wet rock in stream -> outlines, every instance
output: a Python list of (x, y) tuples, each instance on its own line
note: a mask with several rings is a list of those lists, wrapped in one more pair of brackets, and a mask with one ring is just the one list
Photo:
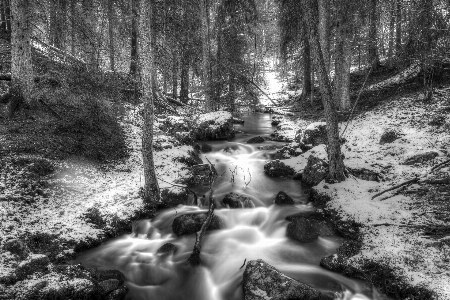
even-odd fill
[(254, 208), (255, 206), (254, 202), (248, 197), (247, 197), (243, 195), (232, 192), (228, 194), (227, 194), (222, 201), (223, 206), (228, 207), (233, 209), (240, 208)]
[(271, 161), (267, 162), (264, 166), (264, 173), (271, 177), (288, 177), (294, 175), (295, 171), (292, 167), (288, 166), (282, 162), (278, 160), (274, 160), (276, 161)]
[(310, 156), (309, 156), (307, 164), (305, 168), (301, 177), (302, 182), (312, 186), (319, 184), (325, 178), (328, 171), (328, 164), (323, 160), (312, 155)]
[(258, 143), (262, 143), (266, 140), (264, 138), (260, 136), (255, 136), (257, 137), (254, 137), (248, 140), (247, 143), (249, 144)]
[(334, 234), (333, 230), (327, 225), (326, 221), (322, 221), (310, 218), (299, 217), (293, 220), (292, 222), (288, 224), (286, 233), (288, 237), (297, 241), (304, 243), (313, 241), (320, 236), (329, 236)]
[[(179, 236), (184, 235), (194, 234), (200, 230), (202, 225), (206, 218), (206, 213), (197, 213), (195, 214), (186, 214), (175, 218), (172, 224), (172, 229), (175, 234)], [(221, 219), (215, 214), (212, 219), (211, 223), (207, 230), (217, 230), (223, 228), (223, 223)]]
[(291, 299), (314, 300), (319, 300), (321, 296), (321, 293), (308, 285), (295, 280), (283, 274), (263, 260), (257, 260), (249, 261), (246, 266), (243, 277), (244, 299), (247, 300), (261, 300), (265, 299), (278, 300)]
[(174, 244), (170, 243), (166, 243), (160, 247), (157, 251), (157, 253), (162, 254), (166, 254), (175, 253), (177, 249), (177, 248)]
[(283, 191), (280, 191), (277, 195), (274, 201), (275, 204), (280, 205), (290, 205), (295, 204), (294, 200), (287, 194)]

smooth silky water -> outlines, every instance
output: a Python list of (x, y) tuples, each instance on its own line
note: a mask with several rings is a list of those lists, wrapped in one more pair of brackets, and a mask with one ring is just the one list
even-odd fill
[[(319, 264), (321, 257), (334, 253), (344, 240), (337, 237), (319, 237), (316, 241), (309, 243), (299, 243), (286, 238), (287, 215), (315, 209), (307, 201), (307, 196), (299, 181), (271, 178), (263, 174), (263, 165), (273, 150), (258, 150), (258, 146), (274, 145), (280, 147), (283, 143), (265, 141), (261, 144), (246, 144), (247, 139), (259, 135), (268, 135), (273, 131), (269, 114), (251, 114), (243, 117), (245, 124), (234, 126), (240, 131), (232, 141), (212, 142), (213, 151), (205, 155), (215, 165), (219, 175), (213, 186), (215, 200), (219, 208), (214, 211), (225, 223), (225, 229), (208, 232), (203, 240), (201, 252), (202, 266), (195, 268), (190, 267), (186, 260), (192, 251), (196, 235), (178, 237), (172, 233), (171, 226), (175, 217), (191, 212), (206, 212), (208, 207), (180, 206), (160, 212), (153, 220), (140, 220), (133, 233), (116, 238), (101, 246), (80, 255), (77, 260), (86, 266), (104, 269), (117, 269), (125, 274), (130, 291), (127, 297), (137, 300), (181, 300), (239, 300), (244, 298), (242, 284), (243, 264), (245, 260), (263, 259), (286, 275), (313, 286), (328, 295), (340, 294), (336, 299), (380, 299), (376, 291), (360, 281), (353, 280), (321, 268)], [(228, 209), (220, 208), (220, 202), (226, 194), (232, 191), (248, 195), (254, 202), (257, 208), (249, 209)], [(291, 206), (272, 206), (275, 195), (282, 190), (291, 195), (298, 204)], [(177, 246), (176, 254), (156, 254), (157, 250), (165, 243), (171, 243)], [(195, 192), (208, 198), (208, 187), (197, 187)]]

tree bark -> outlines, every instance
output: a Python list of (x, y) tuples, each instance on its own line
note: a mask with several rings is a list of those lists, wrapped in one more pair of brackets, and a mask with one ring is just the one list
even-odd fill
[(380, 65), (380, 61), (378, 51), (378, 39), (377, 26), (378, 20), (377, 5), (378, 0), (369, 0), (369, 20), (368, 43), (368, 65), (372, 67), (372, 70), (376, 70)]
[(202, 78), (204, 89), (204, 97), (205, 101), (204, 108), (206, 112), (213, 110), (213, 105), (211, 95), (211, 76), (210, 72), (211, 68), (210, 63), (210, 47), (209, 24), (209, 0), (200, 0), (200, 11), (201, 25), (202, 47), (202, 64), (203, 68), (202, 73)]
[(66, 23), (67, 21), (67, 4), (66, 0), (50, 0), (50, 44), (57, 48), (65, 50), (66, 35), (67, 31)]
[(157, 83), (155, 59), (154, 55), (156, 41), (155, 28), (154, 8), (155, 0), (141, 0), (140, 9), (136, 10), (136, 20), (139, 25), (137, 28), (140, 37), (138, 45), (140, 54), (138, 58), (138, 62), (140, 66), (141, 74), (142, 99), (144, 104), (144, 122), (142, 138), (142, 150), (145, 182), (144, 185), (144, 202), (148, 205), (153, 205), (160, 201), (160, 196), (159, 187), (154, 167), (153, 148), (153, 134), (154, 112), (154, 102), (156, 98)]
[(188, 102), (189, 94), (189, 74), (190, 60), (190, 56), (189, 49), (185, 49), (188, 47), (184, 46), (182, 51), (182, 55), (180, 83), (180, 98), (181, 102), (186, 103)]
[(175, 49), (173, 49), (172, 52), (172, 96), (175, 100), (177, 98), (178, 94), (178, 57), (177, 53)]
[(311, 79), (312, 75), (311, 68), (311, 58), (310, 47), (308, 39), (308, 36), (305, 34), (303, 38), (303, 80), (302, 95), (301, 99), (307, 99), (308, 95), (310, 95), (311, 89)]
[(325, 65), (320, 45), (316, 21), (317, 19), (317, 8), (315, 0), (300, 0), (309, 36), (310, 44), (315, 63), (315, 67), (320, 83), (321, 96), (325, 111), (325, 116), (327, 124), (327, 136), (328, 140), (327, 147), (329, 167), (327, 178), (327, 182), (339, 182), (345, 180), (343, 158), (341, 151), (341, 147), (339, 139), (339, 132), (336, 108), (336, 104), (333, 100), (331, 85), (329, 77)]
[(403, 0), (397, 0), (396, 3), (396, 10), (395, 15), (396, 13), (395, 19), (396, 17), (396, 42), (395, 40), (396, 46), (396, 55), (398, 58), (402, 51), (402, 12), (401, 1)]
[[(140, 58), (138, 45), (139, 41), (139, 15), (140, 5), (139, 0), (131, 0), (131, 8), (132, 12), (131, 21), (131, 42), (130, 65), (130, 74), (133, 78), (140, 72), (138, 63)], [(142, 34), (146, 34), (143, 31)]]
[(114, 16), (114, 1), (112, 0), (108, 0), (108, 25), (109, 45), (109, 53), (110, 67), (111, 71), (115, 72), (115, 54), (114, 35), (114, 27), (115, 23)]
[(82, 36), (82, 42), (88, 71), (95, 71), (98, 69), (97, 50), (96, 36), (97, 22), (94, 9), (94, 0), (83, 0), (82, 4), (83, 12), (83, 16), (85, 25), (84, 32), (81, 36)]
[(337, 106), (340, 110), (347, 111), (350, 109), (350, 78), (351, 56), (351, 23), (349, 10), (347, 6), (343, 4), (339, 6), (338, 11), (336, 30), (335, 65), (335, 89), (334, 94)]
[(326, 68), (329, 74), (330, 68), (330, 45), (329, 41), (330, 35), (329, 25), (330, 9), (330, 5), (328, 0), (318, 0), (319, 12), (319, 32), (320, 42)]
[(71, 39), (70, 44), (71, 42), (70, 50), (72, 55), (75, 56), (76, 33), (75, 19), (76, 15), (76, 1), (70, 1), (70, 5), (71, 25)]
[(29, 0), (16, 0), (11, 2), (12, 14), (11, 52), (11, 91), (18, 96), (22, 98), (27, 104), (31, 104), (32, 100), (31, 98), (34, 82), (34, 78), (31, 51), (32, 50), (31, 43), (32, 25), (30, 19), (32, 13)]
[(392, 2), (390, 9), (389, 16), (389, 34), (388, 53), (388, 59), (389, 67), (392, 67), (393, 63), (394, 55), (394, 44), (395, 24), (395, 2)]

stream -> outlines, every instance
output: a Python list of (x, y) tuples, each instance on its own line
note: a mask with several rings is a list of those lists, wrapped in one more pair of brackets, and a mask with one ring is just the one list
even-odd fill
[[(257, 135), (268, 136), (274, 129), (270, 123), (270, 114), (250, 114), (243, 117), (245, 125), (234, 125), (240, 131), (232, 141), (211, 141), (212, 152), (204, 154), (216, 167), (219, 175), (213, 186), (215, 200), (218, 205), (225, 195), (231, 191), (250, 196), (257, 208), (235, 209), (216, 209), (214, 213), (224, 221), (225, 229), (207, 232), (203, 240), (201, 252), (202, 266), (197, 268), (190, 267), (186, 260), (192, 251), (195, 240), (195, 235), (177, 237), (171, 230), (173, 219), (182, 214), (191, 212), (206, 212), (208, 207), (181, 206), (163, 211), (152, 220), (140, 220), (132, 234), (123, 235), (80, 255), (78, 260), (86, 266), (104, 269), (117, 269), (125, 274), (129, 291), (126, 299), (141, 300), (155, 299), (160, 300), (240, 300), (244, 299), (242, 284), (243, 265), (245, 260), (263, 259), (284, 274), (310, 285), (332, 297), (336, 293), (341, 295), (335, 299), (353, 300), (372, 299), (381, 299), (375, 289), (369, 288), (367, 284), (326, 270), (319, 266), (321, 257), (334, 253), (344, 240), (338, 237), (319, 237), (315, 242), (301, 243), (286, 238), (286, 216), (302, 211), (314, 210), (313, 206), (307, 203), (308, 197), (299, 181), (267, 177), (263, 172), (263, 164), (275, 150), (259, 150), (260, 146), (279, 147), (285, 143), (267, 141), (260, 144), (246, 144), (247, 140)], [(272, 203), (278, 191), (284, 191), (296, 201), (296, 206), (276, 206)], [(173, 243), (177, 248), (176, 254), (156, 254), (157, 250), (166, 243)], [(208, 187), (196, 187), (195, 190), (199, 195), (208, 194)]]

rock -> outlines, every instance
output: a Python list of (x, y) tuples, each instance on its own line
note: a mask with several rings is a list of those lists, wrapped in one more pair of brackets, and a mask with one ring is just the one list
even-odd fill
[(221, 111), (217, 111), (200, 115), (194, 122), (192, 132), (195, 139), (200, 140), (220, 140), (233, 138), (235, 134), (233, 124), (233, 120), (232, 116), (229, 112)]
[(17, 239), (13, 239), (4, 243), (3, 248), (6, 251), (8, 251), (19, 256), (19, 257), (23, 259), (27, 257), (30, 252), (29, 248), (27, 247), (25, 243)]
[(302, 136), (300, 141), (302, 144), (316, 146), (320, 144), (326, 144), (327, 140), (327, 134), (326, 123), (324, 122), (315, 122), (317, 123), (312, 123), (303, 131)]
[(289, 224), (288, 224), (286, 233), (289, 238), (296, 240), (303, 243), (314, 241), (318, 236), (326, 236), (333, 235), (333, 231), (327, 224), (324, 220), (320, 221), (313, 218), (308, 218), (300, 217), (295, 219)]
[[(188, 214), (182, 215), (174, 219), (172, 225), (172, 229), (175, 234), (179, 236), (192, 234), (198, 232), (201, 228), (202, 225), (206, 218), (206, 213), (195, 214)], [(222, 222), (218, 216), (214, 215), (212, 219), (211, 223), (207, 230), (216, 230), (222, 228)]]
[(93, 275), (98, 282), (110, 280), (117, 280), (118, 284), (118, 286), (122, 286), (124, 284), (125, 280), (125, 275), (121, 272), (117, 270), (100, 270), (96, 269), (94, 275)]
[(104, 295), (105, 294), (109, 293), (112, 291), (116, 290), (119, 286), (119, 280), (115, 279), (107, 279), (109, 280), (105, 280), (98, 283)]
[(417, 163), (423, 163), (427, 161), (431, 160), (440, 155), (435, 151), (428, 151), (426, 152), (420, 153), (412, 155), (406, 158), (401, 164), (404, 165), (413, 165)]
[(160, 247), (157, 251), (157, 253), (162, 254), (166, 254), (175, 253), (177, 249), (177, 248), (174, 244), (170, 243), (166, 243)]
[(181, 144), (186, 145), (192, 145), (194, 141), (193, 137), (192, 137), (190, 132), (177, 132), (179, 131), (173, 133), (173, 134), (176, 140), (177, 139)]
[(321, 293), (308, 285), (297, 281), (283, 274), (263, 260), (260, 259), (247, 262), (243, 277), (244, 299), (247, 300), (264, 300), (268, 299), (275, 300), (295, 299), (310, 300), (319, 300), (321, 296)]
[(189, 183), (191, 185), (196, 185), (194, 186), (201, 185), (208, 185), (209, 187), (211, 169), (209, 164), (200, 164), (198, 165), (194, 165), (191, 170), (193, 175)]
[(279, 115), (275, 115), (271, 117), (273, 118), (272, 119), (271, 124), (275, 126), (280, 124), (283, 118), (283, 116)]
[(353, 168), (347, 167), (347, 168), (353, 176), (354, 176), (360, 179), (368, 181), (374, 181), (379, 182), (380, 180), (380, 175), (376, 172), (372, 170), (364, 168)]
[(294, 175), (295, 171), (292, 167), (288, 166), (282, 162), (278, 160), (273, 160), (275, 161), (270, 161), (265, 164), (264, 167), (264, 173), (271, 177), (286, 177)]
[(107, 300), (124, 300), (128, 290), (125, 286), (123, 286), (111, 292), (110, 294), (106, 295), (104, 299)]
[(292, 157), (296, 157), (302, 154), (302, 150), (299, 148), (299, 144), (294, 142), (281, 147), (283, 148), (281, 149), (279, 149), (274, 157), (276, 157), (276, 159), (287, 159)]
[(248, 140), (247, 143), (249, 144), (258, 143), (262, 143), (266, 140), (264, 138), (260, 136), (255, 136), (257, 137), (254, 137)]
[(21, 280), (27, 278), (28, 276), (33, 274), (37, 272), (44, 272), (48, 270), (48, 266), (50, 263), (49, 259), (46, 255), (40, 254), (30, 254), (27, 259), (21, 262), (18, 266), (16, 270), (16, 275), (19, 280)]
[(244, 124), (245, 122), (245, 121), (239, 118), (233, 117), (233, 124)]
[(386, 129), (381, 136), (379, 141), (380, 145), (386, 144), (387, 143), (391, 143), (397, 139), (401, 136), (399, 132), (396, 130), (392, 129), (388, 128), (390, 129)]
[(303, 172), (302, 177), (302, 182), (303, 182), (309, 185), (314, 186), (320, 183), (326, 177), (328, 170), (328, 164), (324, 161), (323, 160), (312, 155), (310, 155), (306, 166)]
[(293, 199), (287, 194), (283, 191), (280, 191), (276, 196), (274, 203), (278, 205), (291, 205), (295, 203)]
[(227, 194), (222, 201), (223, 206), (228, 207), (233, 209), (240, 208), (250, 208), (255, 207), (255, 206), (253, 202), (250, 198), (243, 195), (232, 192), (228, 194)]
[(296, 172), (293, 177), (294, 180), (301, 180), (302, 178), (303, 173), (301, 172)]

